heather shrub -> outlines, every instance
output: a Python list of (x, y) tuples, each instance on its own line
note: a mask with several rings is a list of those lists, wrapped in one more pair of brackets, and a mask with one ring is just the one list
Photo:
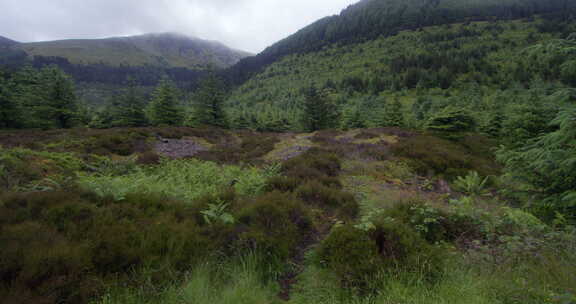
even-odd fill
[(261, 158), (274, 149), (275, 145), (278, 141), (277, 137), (258, 134), (245, 134), (240, 140), (240, 144), (226, 142), (219, 144), (209, 151), (203, 151), (197, 154), (195, 157), (203, 160), (212, 161), (220, 163), (232, 164), (239, 163), (249, 163), (254, 164), (262, 162)]
[(52, 152), (36, 151), (21, 148), (5, 149), (0, 147), (0, 188), (8, 189), (21, 186), (25, 186), (33, 182), (37, 182), (50, 176), (74, 176), (77, 171), (81, 170), (84, 166), (84, 162), (70, 153), (56, 153)]
[(282, 170), (284, 172), (288, 175), (296, 175), (292, 172), (306, 171), (305, 168), (312, 170), (318, 171), (325, 175), (334, 177), (338, 175), (341, 169), (341, 164), (339, 158), (334, 154), (330, 152), (316, 148), (312, 148), (299, 156), (291, 159), (283, 163)]
[(498, 167), (494, 160), (490, 158), (489, 154), (483, 154), (474, 152), (459, 144), (448, 140), (426, 135), (421, 135), (408, 138), (391, 147), (396, 156), (404, 158), (415, 170), (419, 175), (437, 175), (452, 180), (459, 176), (463, 176), (473, 169), (482, 175), (486, 176), (498, 173)]
[(360, 132), (353, 137), (356, 139), (369, 139), (378, 138), (379, 136), (379, 135), (369, 131), (362, 131)]
[[(202, 225), (187, 204), (160, 195), (148, 194), (129, 194), (121, 200), (73, 189), (58, 191), (6, 194), (0, 195), (0, 273), (0, 297), (12, 298), (19, 294), (29, 297), (28, 303), (54, 303), (58, 302), (85, 303), (106, 284), (114, 284), (115, 280), (125, 280), (130, 276), (130, 281), (136, 284), (142, 279), (152, 280), (159, 284), (172, 280), (175, 274), (186, 270), (198, 263), (214, 252), (218, 252), (228, 244), (228, 230)], [(140, 277), (137, 270), (143, 267), (158, 269), (151, 275)], [(212, 229), (220, 230), (212, 233)]]
[(325, 176), (318, 178), (317, 181), (326, 187), (334, 189), (343, 189), (343, 187), (342, 183), (339, 178), (330, 176)]
[(433, 279), (439, 276), (443, 267), (444, 251), (441, 247), (434, 246), (430, 244), (414, 229), (406, 224), (382, 215), (374, 222), (375, 228), (369, 231), (372, 239), (376, 242), (379, 254), (383, 257), (386, 268), (391, 271), (411, 272), (420, 273), (426, 278)]
[(315, 259), (317, 264), (322, 267), (328, 268), (336, 274), (340, 280), (343, 287), (348, 287), (365, 288), (369, 281), (374, 278), (383, 267), (383, 260), (379, 253), (377, 245), (367, 232), (356, 228), (350, 225), (344, 225), (333, 229), (326, 239), (318, 246)]
[(270, 192), (274, 191), (287, 192), (292, 192), (302, 184), (303, 180), (299, 178), (295, 177), (280, 176), (276, 176), (269, 179), (266, 184), (265, 191)]
[(155, 165), (160, 164), (161, 158), (158, 154), (152, 151), (146, 151), (146, 152), (139, 154), (136, 160), (136, 163), (140, 165)]
[(83, 144), (83, 148), (84, 152), (93, 154), (104, 155), (117, 154), (115, 155), (127, 156), (136, 152), (138, 145), (146, 139), (146, 137), (140, 133), (134, 132), (123, 133), (110, 131), (109, 133), (100, 134), (96, 136), (89, 137)]
[(312, 218), (308, 211), (299, 200), (295, 199), (291, 194), (278, 192), (271, 192), (262, 195), (252, 200), (245, 201), (244, 206), (237, 212), (239, 235), (238, 245), (242, 250), (249, 249), (253, 249), (261, 252), (272, 260), (284, 260), (293, 254), (299, 244), (309, 236), (315, 230)]
[(331, 188), (318, 181), (309, 181), (297, 188), (296, 193), (298, 197), (308, 204), (313, 205), (338, 214), (341, 217), (349, 219), (355, 218), (359, 212), (359, 206), (356, 200), (352, 194), (337, 189)]
[(333, 271), (339, 278), (344, 287), (358, 288), (361, 292), (374, 288), (379, 288), (378, 284), (386, 284), (386, 282), (373, 281), (381, 273), (397, 273), (407, 272), (420, 274), (424, 278), (432, 280), (438, 277), (441, 273), (443, 268), (444, 250), (429, 244), (414, 230), (404, 223), (381, 215), (370, 229), (360, 229), (351, 225), (337, 226), (319, 246), (317, 250), (316, 263)]
[(378, 142), (380, 143), (372, 144), (365, 143), (363, 144), (356, 144), (355, 147), (363, 156), (373, 160), (382, 161), (388, 160), (391, 156), (390, 148), (388, 143), (384, 142)]
[(287, 171), (285, 171), (285, 175), (289, 177), (294, 178), (300, 181), (314, 180), (318, 180), (326, 176), (324, 173), (316, 169), (304, 166), (298, 166), (292, 168)]

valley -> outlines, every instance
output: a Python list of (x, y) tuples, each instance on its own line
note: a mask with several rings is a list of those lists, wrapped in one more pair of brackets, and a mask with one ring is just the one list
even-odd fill
[(318, 20), (255, 55), (225, 47), (222, 43), (168, 33), (101, 39), (22, 43), (0, 36), (0, 300), (8, 304), (185, 304), (281, 304), (513, 304), (576, 304), (576, 1), (501, 0), (362, 0), (334, 15)]

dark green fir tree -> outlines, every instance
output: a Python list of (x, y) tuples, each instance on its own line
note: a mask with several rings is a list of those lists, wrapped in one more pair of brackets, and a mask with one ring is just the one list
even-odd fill
[(305, 97), (304, 102), (302, 124), (305, 130), (309, 132), (336, 127), (338, 122), (338, 112), (335, 105), (321, 92), (313, 86), (306, 88), (303, 92)]
[(144, 107), (142, 100), (142, 96), (139, 94), (136, 82), (133, 78), (129, 78), (127, 85), (128, 85), (123, 94), (118, 97), (117, 108), (115, 111), (116, 116), (113, 123), (115, 126), (128, 127), (141, 127), (147, 125), (147, 120), (145, 116)]
[(194, 96), (195, 119), (198, 124), (203, 125), (208, 125), (222, 127), (226, 127), (226, 118), (223, 109), (223, 105), (225, 98), (225, 93), (222, 81), (211, 71), (208, 76), (201, 81), (199, 88)]
[(178, 90), (172, 81), (165, 76), (160, 82), (153, 94), (153, 97), (148, 106), (147, 109), (148, 118), (152, 124), (157, 126), (166, 125), (173, 126), (182, 124), (183, 116), (179, 107), (179, 95)]

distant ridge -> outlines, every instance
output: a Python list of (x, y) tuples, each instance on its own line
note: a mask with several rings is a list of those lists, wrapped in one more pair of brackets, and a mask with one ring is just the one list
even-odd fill
[(5, 37), (1, 36), (0, 37), (0, 47), (9, 47), (20, 44), (18, 43), (20, 42), (15, 41)]
[(115, 37), (100, 39), (73, 39), (25, 43), (19, 43), (4, 37), (0, 37), (0, 46), (10, 47), (24, 51), (28, 56), (33, 57), (37, 56), (62, 58), (73, 64), (89, 65), (94, 64), (102, 64), (113, 67), (126, 66), (136, 67), (141, 66), (149, 66), (169, 68), (184, 68), (196, 70), (204, 69), (208, 66), (223, 68), (233, 65), (241, 59), (252, 55), (247, 52), (232, 49), (219, 42), (190, 37), (179, 33), (154, 33), (124, 37)]

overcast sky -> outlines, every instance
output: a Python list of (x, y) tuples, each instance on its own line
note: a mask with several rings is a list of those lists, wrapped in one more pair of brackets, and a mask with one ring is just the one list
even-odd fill
[(0, 35), (21, 42), (41, 41), (74, 38), (98, 38), (131, 35), (154, 32), (178, 32), (200, 38), (220, 41), (231, 47), (256, 53), (275, 42), (322, 17), (337, 14), (345, 8), (359, 0), (0, 0)]

